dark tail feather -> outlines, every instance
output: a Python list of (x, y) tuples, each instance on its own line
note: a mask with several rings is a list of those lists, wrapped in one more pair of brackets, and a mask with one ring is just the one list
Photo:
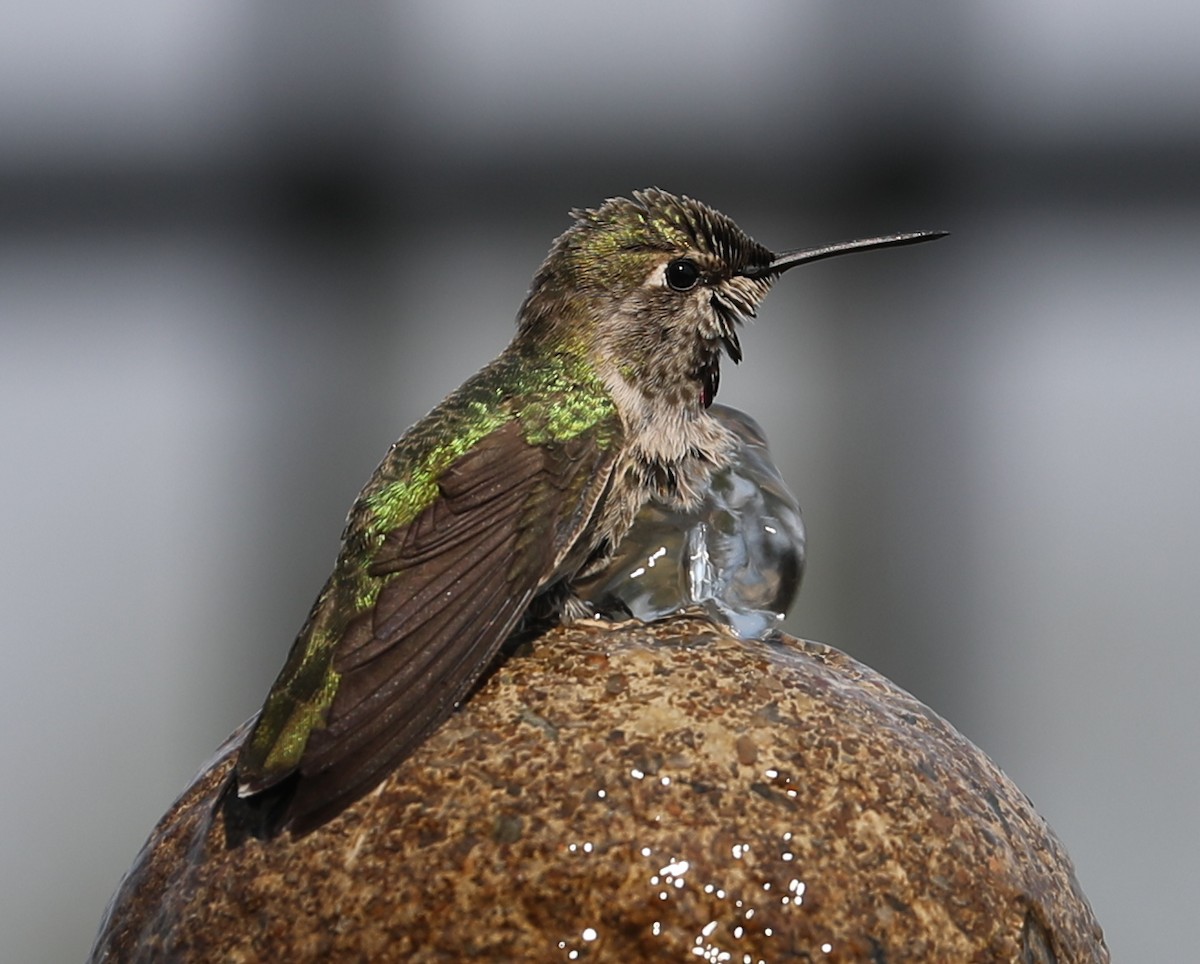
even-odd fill
[(297, 790), (299, 774), (295, 772), (267, 789), (247, 797), (239, 797), (238, 792), (238, 777), (236, 771), (232, 771), (214, 806), (214, 814), (224, 821), (227, 847), (231, 849), (237, 848), (248, 838), (267, 840), (275, 837), (284, 829), (290, 804)]

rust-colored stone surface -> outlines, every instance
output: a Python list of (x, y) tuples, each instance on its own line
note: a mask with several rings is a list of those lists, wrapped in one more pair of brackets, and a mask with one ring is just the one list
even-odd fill
[(230, 766), (236, 735), (157, 826), (114, 899), (92, 954), (95, 961), (685, 961), (952, 961), (1107, 962), (1103, 939), (1066, 854), (1025, 797), (983, 754), (927, 708), (879, 675), (834, 649), (786, 638), (776, 643), (740, 642), (703, 621), (680, 618), (662, 624), (584, 625), (551, 631), (506, 665), (380, 788), (329, 824), (302, 839), (248, 840), (230, 849), (214, 805)]

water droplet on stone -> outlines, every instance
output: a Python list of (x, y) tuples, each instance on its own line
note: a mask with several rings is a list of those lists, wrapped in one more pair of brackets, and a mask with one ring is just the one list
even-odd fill
[(744, 639), (760, 638), (779, 626), (799, 590), (805, 559), (805, 534), (799, 505), (771, 459), (762, 429), (746, 413), (715, 404), (709, 412), (736, 435), (738, 442), (731, 464), (715, 474), (702, 503), (692, 512), (673, 511), (652, 503), (643, 509), (606, 570), (577, 586), (578, 594), (601, 611), (610, 611), (616, 599), (635, 617), (649, 622), (697, 606)]

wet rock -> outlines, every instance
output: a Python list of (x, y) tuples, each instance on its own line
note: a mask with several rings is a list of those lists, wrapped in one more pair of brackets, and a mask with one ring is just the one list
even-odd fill
[(678, 618), (657, 624), (586, 624), (551, 631), (513, 658), (376, 791), (309, 836), (228, 843), (217, 806), (240, 734), (235, 734), (156, 827), (110, 906), (93, 952), (94, 961), (456, 961), (474, 958), (510, 961), (1056, 961), (1108, 961), (1104, 940), (1064, 850), (1021, 792), (983, 754), (934, 713), (879, 675), (834, 649), (789, 638), (744, 642), (702, 619)]

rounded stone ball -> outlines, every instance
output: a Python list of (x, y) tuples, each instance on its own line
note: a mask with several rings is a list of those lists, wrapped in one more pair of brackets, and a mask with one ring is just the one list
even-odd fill
[(983, 753), (905, 691), (836, 649), (783, 636), (764, 642), (741, 641), (702, 619), (682, 617), (658, 623), (580, 624), (550, 631), (509, 660), (384, 783), (330, 822), (305, 836), (228, 840), (218, 804), (245, 728), (234, 735), (158, 824), (111, 903), (93, 951), (93, 961), (608, 961), (853, 962), (947, 961), (1104, 962), (1109, 952), (1066, 853), (1029, 801)]

